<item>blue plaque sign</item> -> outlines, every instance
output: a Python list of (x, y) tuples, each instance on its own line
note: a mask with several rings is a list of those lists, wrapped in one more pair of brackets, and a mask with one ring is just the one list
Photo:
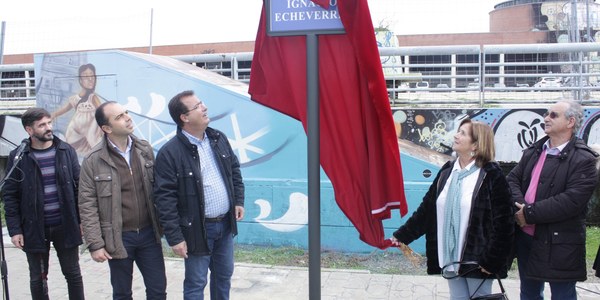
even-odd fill
[(329, 9), (325, 9), (317, 5), (310, 0), (265, 0), (266, 5), (267, 29), (267, 34), (274, 36), (281, 36), (304, 35), (311, 33), (318, 34), (340, 34), (344, 33), (344, 28), (338, 10), (337, 0), (329, 0)]

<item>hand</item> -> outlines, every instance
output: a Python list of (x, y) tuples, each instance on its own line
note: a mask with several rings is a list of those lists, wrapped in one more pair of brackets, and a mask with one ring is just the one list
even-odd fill
[(91, 254), (91, 256), (94, 261), (102, 263), (103, 262), (112, 258), (107, 251), (103, 248), (102, 248), (89, 253)]
[(172, 246), (172, 250), (173, 250), (175, 254), (183, 258), (188, 258), (187, 251), (187, 245), (185, 241), (182, 242), (174, 246)]
[(514, 216), (515, 216), (515, 220), (517, 224), (521, 227), (524, 227), (525, 225), (529, 225), (526, 222), (524, 215), (524, 206), (526, 205), (516, 202), (515, 201), (515, 205), (518, 209)]
[(488, 275), (491, 275), (492, 273), (488, 271), (484, 268), (480, 266), (479, 267), (482, 273), (484, 273)]
[(12, 244), (13, 243), (17, 248), (22, 250), (24, 245), (24, 239), (22, 234), (18, 234), (11, 237)]
[(392, 245), (397, 247), (400, 246), (400, 242), (393, 236), (389, 239), (391, 241)]
[(239, 221), (243, 219), (245, 210), (243, 206), (235, 206), (235, 213), (236, 221)]

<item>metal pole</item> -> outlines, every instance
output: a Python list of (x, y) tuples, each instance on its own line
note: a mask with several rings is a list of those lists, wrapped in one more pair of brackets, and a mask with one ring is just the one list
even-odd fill
[(0, 65), (4, 64), (3, 63), (3, 57), (5, 34), (5, 32), (6, 22), (4, 21), (1, 22), (0, 35)]
[[(592, 41), (590, 23), (590, 17), (589, 4), (589, 0), (586, 0), (586, 27), (587, 41), (585, 42), (590, 42)], [(588, 56), (589, 58), (589, 53)]]
[(315, 33), (306, 35), (307, 59), (307, 125), (308, 147), (308, 206), (309, 264), (309, 299), (314, 300), (318, 300), (321, 298), (320, 249), (320, 144), (319, 92), (318, 51), (318, 37)]
[(152, 54), (153, 49), (152, 48), (153, 27), (153, 8), (151, 8), (150, 23), (150, 29), (149, 46), (149, 54)]

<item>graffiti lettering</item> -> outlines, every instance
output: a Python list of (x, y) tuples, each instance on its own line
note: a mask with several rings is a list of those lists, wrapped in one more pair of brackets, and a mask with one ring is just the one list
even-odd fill
[(432, 110), (432, 115), (433, 113), (434, 118), (439, 119), (450, 120), (455, 118), (457, 114), (449, 110), (443, 110), (435, 111), (437, 110)]
[(523, 127), (521, 131), (517, 133), (517, 139), (519, 144), (523, 149), (528, 147), (534, 143), (538, 138), (538, 133), (536, 125), (542, 122), (539, 118), (535, 118), (530, 124), (520, 121), (517, 123)]

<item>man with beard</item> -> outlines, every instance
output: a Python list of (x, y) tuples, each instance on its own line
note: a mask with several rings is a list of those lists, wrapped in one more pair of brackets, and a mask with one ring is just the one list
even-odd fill
[[(31, 295), (33, 299), (48, 299), (47, 279), (50, 244), (52, 242), (60, 263), (62, 272), (66, 279), (68, 287), (69, 299), (84, 299), (84, 289), (79, 263), (79, 246), (82, 242), (79, 220), (77, 193), (80, 169), (76, 152), (70, 145), (53, 135), (51, 114), (42, 108), (30, 108), (22, 116), (22, 124), (29, 135), (28, 144), (23, 150), (22, 157), (10, 177), (6, 179), (3, 195), (7, 228), (13, 244), (26, 253), (29, 266)], [(16, 149), (8, 156), (7, 171), (15, 164)]]

